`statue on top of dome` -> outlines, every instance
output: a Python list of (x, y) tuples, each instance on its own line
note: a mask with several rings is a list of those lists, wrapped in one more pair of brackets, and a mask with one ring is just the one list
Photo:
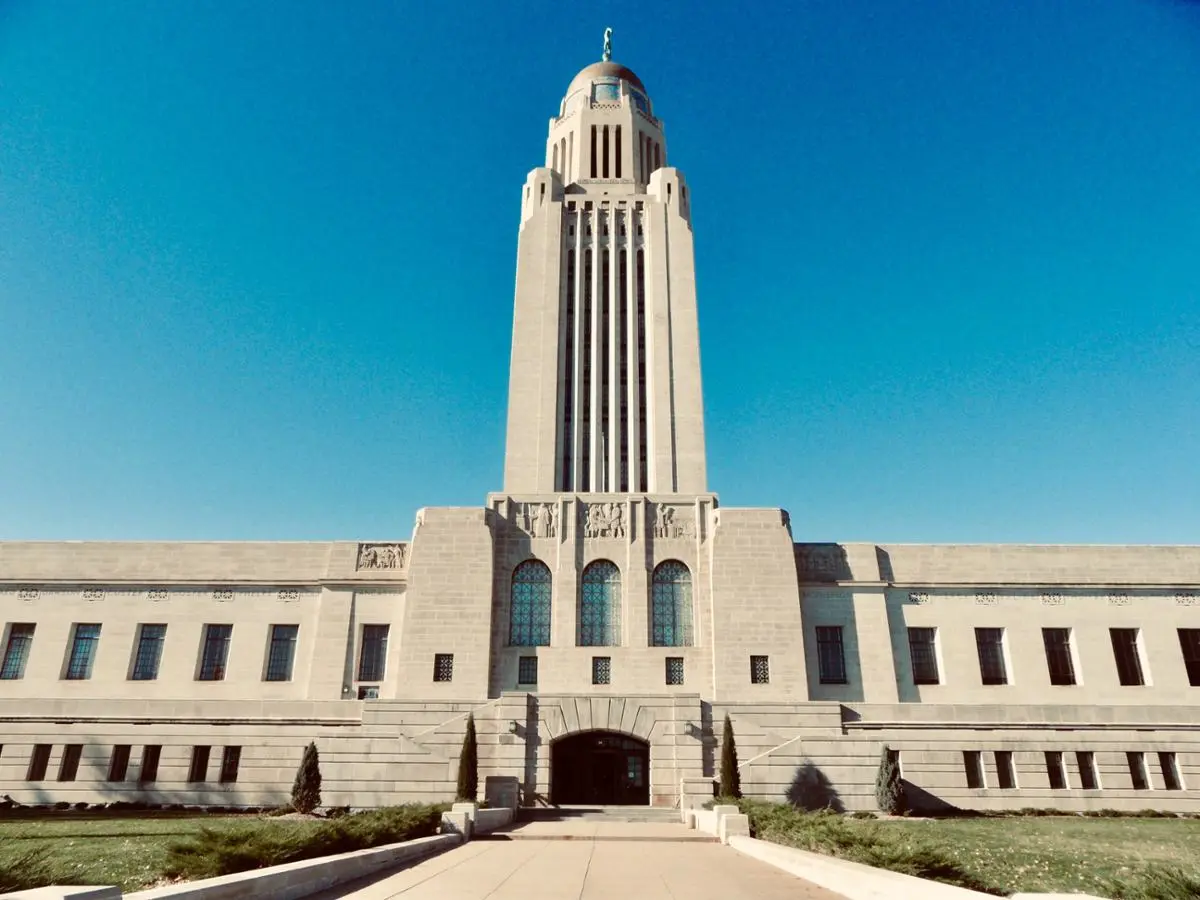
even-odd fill
[(612, 27), (607, 27), (604, 32), (604, 40), (602, 61), (607, 62), (611, 61), (612, 51), (611, 39), (613, 31)]

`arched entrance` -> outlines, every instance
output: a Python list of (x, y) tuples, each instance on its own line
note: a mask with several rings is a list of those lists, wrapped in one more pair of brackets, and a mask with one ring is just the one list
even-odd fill
[(649, 746), (647, 742), (623, 733), (608, 731), (588, 731), (561, 738), (551, 745), (551, 803), (558, 805), (586, 804), (603, 805), (649, 805)]

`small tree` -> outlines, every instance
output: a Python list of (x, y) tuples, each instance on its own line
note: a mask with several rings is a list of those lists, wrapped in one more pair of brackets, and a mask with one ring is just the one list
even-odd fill
[(310, 813), (320, 805), (321, 801), (320, 789), (322, 780), (319, 764), (319, 756), (315, 742), (311, 742), (305, 749), (292, 789), (292, 805), (295, 810), (302, 813)]
[(730, 716), (726, 714), (724, 721), (721, 749), (720, 776), (720, 788), (719, 792), (721, 797), (741, 798), (740, 777), (738, 769), (737, 751)]
[(463, 802), (475, 802), (478, 794), (478, 752), (476, 732), (473, 714), (469, 714), (459, 760), (459, 764), (456, 799)]
[(886, 745), (882, 748), (880, 764), (877, 776), (875, 791), (876, 800), (879, 810), (890, 815), (902, 815), (907, 807), (905, 794), (898, 761), (898, 756)]

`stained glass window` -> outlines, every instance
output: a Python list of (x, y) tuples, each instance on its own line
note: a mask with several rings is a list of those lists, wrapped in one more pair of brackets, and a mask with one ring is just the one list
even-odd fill
[(588, 565), (583, 574), (580, 598), (579, 633), (579, 646), (615, 646), (620, 629), (621, 580), (620, 571), (614, 563), (606, 560), (599, 560)]
[(510, 633), (509, 646), (550, 646), (551, 624), (552, 577), (548, 566), (537, 560), (529, 560), (520, 564), (513, 573), (511, 591)]
[(686, 566), (678, 561), (670, 560), (662, 563), (654, 569), (652, 583), (651, 638), (652, 646), (691, 646), (693, 642), (692, 613), (692, 587), (690, 573)]

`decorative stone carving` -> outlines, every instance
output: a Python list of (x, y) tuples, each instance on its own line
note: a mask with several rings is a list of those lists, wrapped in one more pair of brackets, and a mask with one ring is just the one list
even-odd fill
[(405, 562), (406, 545), (400, 544), (360, 544), (356, 566), (356, 570), (395, 570), (403, 567)]
[(976, 592), (975, 597), (975, 601), (976, 605), (987, 606), (993, 606), (998, 604), (998, 597), (995, 592), (987, 591), (982, 592)]
[(599, 503), (580, 503), (580, 512), (584, 538), (602, 537), (609, 538), (625, 538), (627, 534), (626, 504), (622, 502), (603, 502)]
[(545, 503), (513, 503), (513, 519), (517, 527), (531, 536), (537, 538), (553, 538), (558, 536), (559, 521), (560, 515), (558, 502), (547, 502)]
[(19, 600), (30, 601), (37, 600), (39, 596), (39, 591), (35, 588), (29, 589), (17, 589), (17, 597)]
[(1193, 606), (1200, 605), (1200, 599), (1195, 592), (1188, 591), (1175, 593), (1175, 601), (1178, 606)]
[(1107, 599), (1109, 606), (1126, 606), (1130, 605), (1130, 596), (1126, 593), (1120, 592), (1108, 593)]
[(908, 603), (917, 604), (919, 605), (928, 604), (930, 599), (928, 592), (916, 591), (908, 592), (907, 601)]
[(834, 542), (826, 544), (796, 544), (796, 557), (800, 573), (807, 581), (832, 581), (847, 580), (851, 577), (843, 548)]
[(168, 591), (161, 589), (152, 589), (147, 591), (147, 599), (151, 601), (159, 602), (168, 600)]
[(229, 589), (216, 589), (212, 592), (212, 596), (215, 601), (227, 602), (233, 600), (234, 596), (234, 591)]
[(82, 592), (83, 599), (89, 601), (98, 601), (104, 598), (104, 589), (84, 589)]
[(286, 589), (278, 591), (278, 599), (282, 601), (295, 601), (299, 599), (299, 591), (295, 589)]
[(682, 507), (660, 504), (648, 504), (649, 524), (649, 532), (658, 538), (694, 538), (694, 522), (686, 516), (691, 507)]
[(1065, 597), (1062, 593), (1041, 593), (1041, 602), (1043, 606), (1061, 606), (1065, 605)]

